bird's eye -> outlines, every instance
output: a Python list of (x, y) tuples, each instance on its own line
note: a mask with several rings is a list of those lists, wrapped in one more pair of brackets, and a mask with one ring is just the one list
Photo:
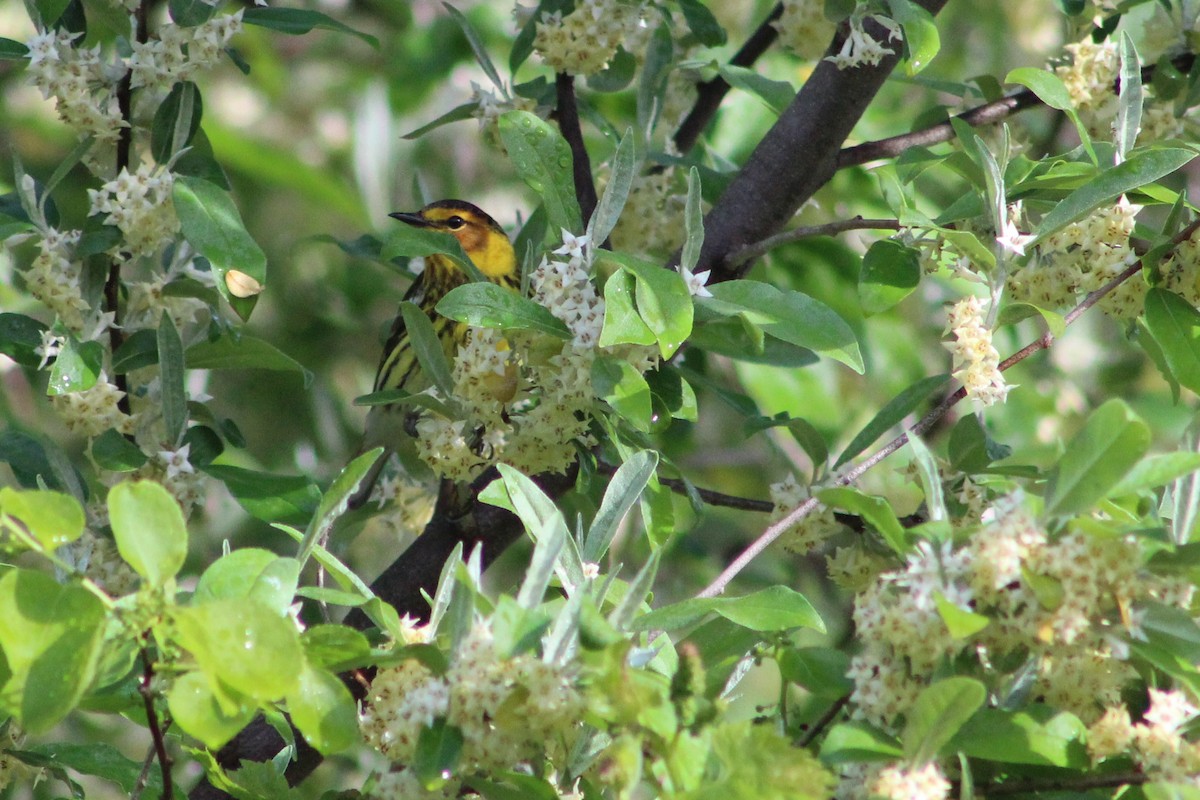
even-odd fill
[(461, 217), (456, 215), (447, 218), (446, 223), (447, 227), (451, 230), (459, 230), (466, 224), (464, 219)]

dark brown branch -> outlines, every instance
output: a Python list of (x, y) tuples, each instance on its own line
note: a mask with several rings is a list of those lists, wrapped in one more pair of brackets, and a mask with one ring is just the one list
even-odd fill
[[(127, 71), (118, 84), (117, 95), (119, 112), (124, 125), (120, 130), (116, 146), (116, 173), (130, 167), (133, 147), (132, 71)], [(119, 305), (121, 258), (115, 255), (110, 262), (104, 288), (104, 303), (106, 311), (113, 314), (112, 324), (108, 331), (110, 349), (114, 354), (124, 341), (123, 332), (120, 328)], [(135, 36), (138, 43), (145, 43), (148, 38), (148, 23), (147, 8), (150, 3), (140, 3), (136, 11), (136, 29)], [(118, 404), (119, 411), (130, 415), (131, 410), (127, 379), (125, 373), (118, 373), (113, 376), (116, 387), (123, 393)]]
[(574, 77), (565, 73), (556, 73), (557, 112), (556, 116), (560, 131), (570, 146), (572, 155), (574, 184), (576, 196), (579, 203), (584, 225), (588, 223), (598, 203), (597, 193), (593, 181), (589, 155), (583, 140), (575, 94)]
[[(1150, 776), (1143, 773), (1118, 773), (1114, 774), (1087, 775), (1073, 778), (1051, 779), (1034, 779), (1007, 781), (975, 787), (979, 795), (989, 797), (1020, 794), (1033, 794), (1045, 792), (1076, 792), (1102, 788), (1114, 788), (1129, 785), (1141, 785), (1150, 781)], [(956, 797), (959, 793), (960, 781), (951, 781), (951, 795)]]
[[(698, 94), (692, 109), (682, 122), (673, 137), (675, 146), (679, 153), (686, 154), (694, 147), (699, 137), (713, 119), (724, 97), (732, 87), (725, 79), (718, 75), (698, 86)], [(777, 4), (763, 22), (730, 60), (731, 66), (750, 67), (778, 38), (778, 32), (772, 23), (782, 15), (782, 4)]]
[[(839, 153), (836, 164), (839, 169), (865, 163), (877, 159), (898, 156), (911, 147), (924, 147), (949, 141), (955, 136), (951, 122), (945, 121), (920, 130), (846, 148)], [(954, 117), (973, 126), (994, 124), (1022, 110), (1042, 105), (1041, 100), (1030, 90), (1024, 89), (1013, 94), (971, 109)], [(1190, 70), (1195, 57), (1193, 53), (1185, 53), (1172, 60), (1172, 66), (1185, 73)], [(1142, 68), (1142, 82), (1147, 83), (1153, 80), (1156, 65), (1150, 65)]]
[[(474, 500), (465, 514), (456, 510), (452, 493), (442, 492), (430, 523), (412, 545), (371, 584), (372, 591), (396, 610), (401, 616), (408, 615), (423, 622), (429, 619), (430, 608), (422, 592), (434, 595), (443, 565), (458, 543), (463, 545), (465, 555), (482, 544), (482, 564), (486, 568), (524, 533), (518, 518), (509, 512)], [(225, 769), (236, 769), (240, 761), (266, 761), (278, 753), (284, 744), (278, 733), (260, 717), (244, 729), (218, 753), (218, 761)], [(294, 786), (308, 776), (322, 761), (321, 754), (306, 744), (300, 732), (295, 732), (297, 756), (284, 775)], [(558, 497), (574, 484), (576, 472), (573, 468), (564, 475), (538, 476), (537, 483), (550, 497)], [(202, 780), (189, 794), (191, 800), (224, 800), (228, 795)], [(372, 624), (361, 610), (353, 609), (344, 623), (358, 629), (368, 628)], [(492, 469), (474, 482), (473, 489), (478, 491), (496, 476)], [(359, 675), (344, 675), (342, 679), (351, 685), (360, 681)]]
[[(708, 489), (693, 486), (692, 488), (700, 498), (708, 505), (717, 506), (768, 513), (774, 510), (773, 502), (730, 495)], [(677, 494), (685, 495), (689, 494), (688, 488), (685, 481), (678, 479), (659, 477), (658, 482)]]
[(899, 230), (901, 226), (899, 220), (887, 219), (865, 219), (861, 215), (852, 219), (837, 221), (820, 225), (799, 227), (787, 230), (740, 249), (729, 256), (729, 263), (738, 265), (755, 259), (775, 248), (805, 238), (831, 235), (852, 230)]
[(814, 741), (818, 735), (836, 719), (848, 703), (851, 695), (847, 694), (838, 698), (825, 713), (808, 728), (797, 744), (802, 747), (806, 747)]
[(139, 686), (139, 692), (142, 696), (149, 729), (162, 776), (162, 800), (172, 800), (174, 793), (171, 771), (171, 758), (167, 752), (163, 729), (160, 724), (154, 702), (154, 690), (152, 686), (154, 675), (153, 665), (147, 650), (144, 646), (141, 650), (141, 657), (143, 664), (143, 674)]
[[(705, 238), (697, 270), (713, 269), (711, 283), (740, 277), (747, 265), (735, 265), (728, 260), (733, 253), (780, 230), (795, 213), (836, 171), (841, 147), (898, 62), (899, 56), (894, 54), (883, 58), (877, 66), (863, 66), (842, 70), (830, 61), (822, 60), (791, 103), (759, 143), (746, 163), (704, 219)], [(886, 41), (889, 33), (871, 21), (866, 30), (879, 41)], [(919, 4), (932, 13), (938, 12), (947, 0), (919, 0)]]
[[(722, 593), (735, 576), (794, 524), (815, 510), (819, 503), (815, 498), (810, 498), (787, 515), (771, 525), (736, 557), (697, 597), (712, 597)], [(966, 388), (960, 386), (920, 420), (908, 431), (900, 434), (886, 445), (832, 482), (834, 486), (848, 486), (858, 481), (867, 471), (909, 442), (909, 433), (920, 435), (929, 430), (966, 396)], [(1140, 272), (1143, 267), (1141, 258), (1103, 286), (1091, 292), (1064, 317), (1064, 326), (1071, 326), (1085, 312), (1127, 280)], [(999, 366), (1000, 371), (1006, 371), (1035, 353), (1048, 349), (1056, 338), (1048, 331), (1040, 337), (1006, 359)], [(1200, 228), (1199, 217), (1172, 238), (1171, 249), (1177, 247)]]

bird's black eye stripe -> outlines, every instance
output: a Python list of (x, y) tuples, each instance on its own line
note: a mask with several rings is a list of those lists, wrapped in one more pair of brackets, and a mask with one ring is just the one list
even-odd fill
[(465, 221), (461, 216), (454, 215), (446, 219), (446, 226), (452, 230), (457, 230), (461, 228), (465, 225)]

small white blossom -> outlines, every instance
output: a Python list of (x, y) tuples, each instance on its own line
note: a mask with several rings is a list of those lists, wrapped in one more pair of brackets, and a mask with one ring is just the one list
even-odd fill
[(713, 297), (707, 286), (711, 270), (705, 270), (694, 274), (690, 269), (680, 266), (678, 271), (684, 280), (690, 294), (695, 297)]

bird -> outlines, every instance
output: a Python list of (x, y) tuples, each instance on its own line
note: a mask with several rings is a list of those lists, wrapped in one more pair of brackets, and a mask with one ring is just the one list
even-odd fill
[[(508, 235), (495, 219), (472, 203), (454, 198), (430, 203), (416, 212), (394, 212), (390, 217), (411, 226), (453, 235), (476, 268), (490, 281), (513, 291), (519, 291), (520, 277), (516, 254)], [(373, 405), (368, 415), (361, 453), (381, 445), (384, 450), (348, 501), (349, 509), (360, 508), (370, 496), (381, 472), (391, 454), (397, 454), (408, 472), (416, 477), (430, 475), (430, 470), (419, 462), (413, 440), (415, 418), (409, 405)], [(434, 308), (453, 289), (468, 282), (470, 277), (454, 260), (442, 253), (425, 256), (425, 265), (402, 299), (417, 305), (428, 316), (450, 362), (467, 337), (468, 326), (442, 316)], [(402, 314), (398, 311), (384, 346), (373, 385), (373, 392), (398, 389), (417, 394), (429, 387), (432, 381), (423, 374), (410, 340)]]

